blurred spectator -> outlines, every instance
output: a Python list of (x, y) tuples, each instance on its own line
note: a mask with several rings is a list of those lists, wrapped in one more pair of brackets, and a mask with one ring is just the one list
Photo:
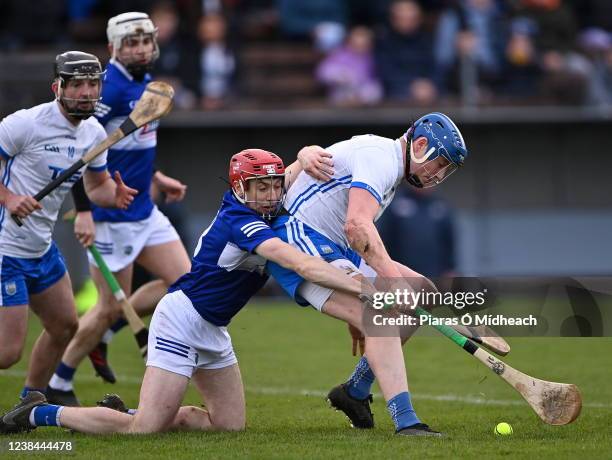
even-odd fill
[(396, 0), (391, 4), (389, 12), (389, 28), (383, 30), (379, 38), (376, 49), (378, 72), (384, 86), (386, 98), (397, 100), (408, 100), (416, 104), (429, 105), (433, 103), (437, 96), (437, 91), (433, 81), (434, 71), (434, 63), (432, 51), (432, 37), (423, 27), (422, 9), (417, 2), (412, 0)]
[(572, 0), (573, 10), (575, 11), (580, 29), (595, 28), (602, 29), (608, 32), (612, 32), (612, 1), (608, 0)]
[(216, 14), (201, 16), (198, 28), (198, 37), (201, 45), (199, 57), (199, 93), (201, 97), (201, 107), (205, 109), (217, 109), (223, 107), (232, 90), (236, 66), (236, 60), (234, 52), (230, 48), (226, 40), (226, 22), (223, 16)]
[(394, 199), (386, 212), (377, 223), (381, 237), (393, 259), (409, 267), (427, 277), (453, 276), (456, 268), (455, 257), (455, 240), (452, 210), (444, 200), (438, 197), (429, 189), (416, 189), (403, 184), (398, 190)]
[(533, 38), (536, 31), (532, 22), (528, 20), (518, 20), (513, 23), (510, 36), (505, 49), (505, 67), (503, 72), (502, 93), (504, 97), (508, 97), (511, 100), (516, 99), (523, 100), (532, 99), (538, 96), (541, 89), (539, 82), (542, 75), (535, 44)]
[(608, 105), (612, 104), (612, 34), (600, 29), (589, 29), (582, 33), (579, 42), (586, 55), (590, 58), (592, 68), (589, 74), (589, 86), (588, 90), (589, 103), (593, 105)]
[(518, 16), (516, 20), (529, 20), (533, 22), (536, 32), (534, 39), (539, 58), (544, 74), (542, 84), (544, 95), (551, 103), (570, 104), (581, 104), (587, 101), (588, 89), (588, 74), (590, 70), (590, 66), (586, 58), (575, 52), (576, 42), (576, 22), (572, 11), (568, 5), (561, 0), (521, 0), (518, 10)]
[(372, 53), (373, 45), (373, 34), (369, 28), (362, 26), (357, 26), (350, 31), (344, 46), (335, 50), (322, 61), (316, 72), (318, 80), (328, 88), (328, 97), (333, 104), (340, 105), (354, 105), (373, 104), (381, 100), (382, 94), (382, 88), (375, 74), (374, 58)]
[(282, 32), (289, 38), (298, 39), (312, 38), (317, 49), (327, 52), (340, 45), (344, 39), (349, 13), (347, 0), (277, 0), (280, 17), (280, 24)]
[(183, 84), (183, 74), (187, 71), (183, 61), (186, 59), (183, 51), (185, 47), (178, 35), (179, 17), (178, 12), (173, 2), (164, 0), (155, 4), (151, 10), (150, 16), (158, 31), (157, 40), (160, 52), (160, 58), (156, 61), (153, 73), (155, 78), (169, 83), (175, 88), (175, 103), (179, 109), (189, 109), (195, 107), (195, 97), (192, 92), (185, 88)]
[(458, 0), (454, 6), (445, 10), (440, 17), (436, 33), (435, 54), (438, 77), (438, 81), (445, 88), (454, 93), (461, 93), (465, 103), (476, 103), (481, 97), (482, 85), (489, 86), (494, 83), (501, 70), (501, 55), (503, 48), (503, 29), (502, 25), (503, 15), (495, 0)]

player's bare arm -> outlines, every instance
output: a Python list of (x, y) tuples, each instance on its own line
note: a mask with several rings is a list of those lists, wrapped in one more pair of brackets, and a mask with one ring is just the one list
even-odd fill
[(362, 293), (363, 287), (361, 281), (356, 277), (350, 277), (322, 259), (308, 255), (296, 249), (283, 241), (279, 238), (274, 238), (266, 241), (261, 244), (256, 248), (255, 252), (266, 259), (274, 262), (290, 270), (294, 271), (307, 280), (334, 290), (340, 290), (353, 295), (358, 295)]
[(40, 203), (31, 196), (19, 195), (10, 192), (5, 186), (0, 184), (0, 206), (5, 207), (10, 213), (22, 218), (26, 217), (35, 211), (41, 209)]
[(182, 201), (186, 194), (187, 186), (178, 180), (166, 175), (158, 170), (153, 176), (153, 182), (166, 197), (165, 199), (166, 203)]
[(379, 204), (369, 191), (359, 188), (351, 188), (349, 195), (349, 201), (346, 219), (345, 232), (350, 245), (382, 278), (398, 278), (402, 275), (387, 252), (373, 221), (379, 209)]
[(90, 200), (97, 205), (103, 207), (113, 207), (122, 209), (126, 209), (133, 200), (138, 191), (127, 186), (123, 181), (119, 172), (116, 170), (113, 179), (107, 171), (96, 172), (88, 170), (84, 175), (84, 183), (86, 192)]

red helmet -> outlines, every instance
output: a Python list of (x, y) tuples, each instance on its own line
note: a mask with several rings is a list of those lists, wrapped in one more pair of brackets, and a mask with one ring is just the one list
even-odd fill
[[(285, 172), (285, 167), (281, 158), (274, 153), (260, 149), (246, 149), (232, 156), (229, 167), (229, 179), (230, 185), (235, 197), (242, 203), (248, 202), (247, 198), (245, 194), (247, 180), (280, 177), (284, 182)], [(278, 202), (279, 208), (284, 198), (284, 193)]]

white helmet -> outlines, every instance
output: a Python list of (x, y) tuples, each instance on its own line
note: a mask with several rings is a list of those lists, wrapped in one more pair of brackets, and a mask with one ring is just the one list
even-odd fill
[(132, 74), (134, 70), (149, 71), (153, 64), (159, 56), (159, 48), (157, 42), (157, 29), (147, 14), (140, 12), (126, 12), (118, 15), (109, 19), (107, 27), (107, 37), (109, 42), (113, 47), (113, 58), (116, 58), (121, 46), (124, 38), (130, 36), (151, 35), (154, 43), (154, 51), (150, 62), (145, 69), (139, 68), (131, 68), (130, 63), (124, 63)]

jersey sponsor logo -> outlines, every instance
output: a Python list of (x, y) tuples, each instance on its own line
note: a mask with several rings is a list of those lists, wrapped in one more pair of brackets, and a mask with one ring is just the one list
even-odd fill
[(333, 249), (328, 245), (321, 245), (320, 247), (319, 245), (320, 252), (323, 254), (329, 254), (333, 253)]
[(151, 122), (144, 125), (141, 129), (140, 134), (143, 135), (156, 131), (159, 126), (159, 120), (155, 120)]
[(275, 165), (273, 164), (269, 164), (267, 165), (263, 165), (263, 168), (266, 172), (266, 174), (275, 174), (276, 172)]
[(133, 246), (129, 245), (124, 247), (124, 255), (129, 256), (133, 251)]
[(60, 149), (59, 146), (50, 144), (45, 144), (44, 146), (44, 150), (46, 151), (50, 151), (58, 153), (60, 153)]
[[(65, 169), (60, 167), (49, 165), (48, 164), (48, 168), (52, 171), (52, 176), (51, 180), (53, 180), (57, 178), (64, 170)], [(80, 178), (81, 176), (81, 172), (77, 170), (70, 178), (65, 181), (67, 183), (73, 183), (77, 182)]]
[(5, 283), (5, 289), (6, 293), (8, 296), (12, 296), (16, 294), (17, 290), (16, 282), (12, 281), (10, 282)]

